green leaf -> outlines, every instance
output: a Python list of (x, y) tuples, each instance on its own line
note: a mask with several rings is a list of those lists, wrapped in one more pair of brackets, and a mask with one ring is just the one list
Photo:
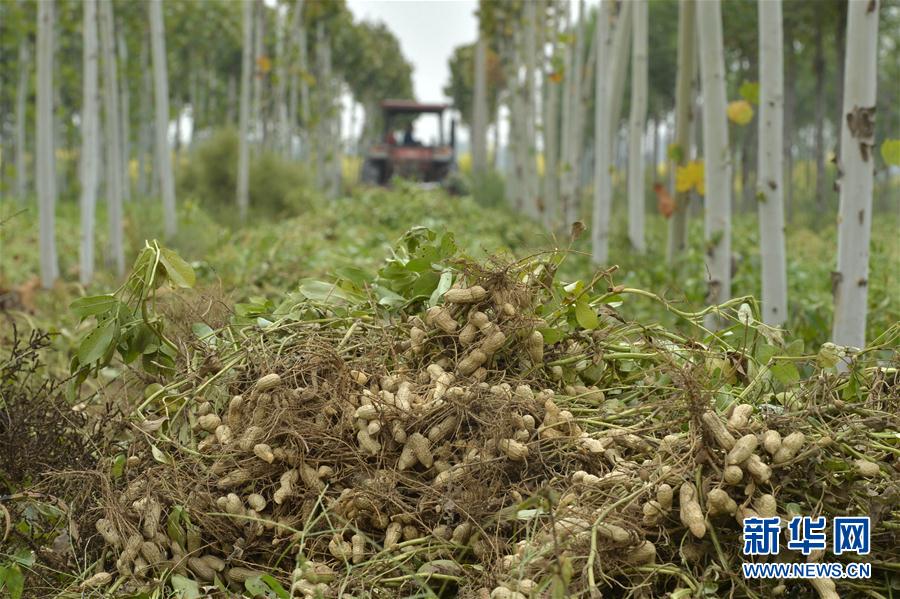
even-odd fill
[(796, 339), (788, 344), (783, 351), (783, 355), (794, 357), (798, 357), (803, 355), (805, 350), (805, 345), (802, 339)]
[(798, 381), (800, 377), (797, 368), (792, 362), (784, 361), (777, 361), (770, 367), (770, 371), (774, 379), (783, 385), (788, 386)]
[(83, 339), (79, 347), (77, 355), (80, 364), (87, 365), (91, 364), (103, 356), (111, 346), (118, 330), (118, 326), (115, 319), (110, 319), (99, 324)]
[(10, 599), (20, 599), (23, 593), (25, 577), (17, 565), (5, 567), (0, 567), (0, 588), (5, 587), (9, 594)]
[(759, 94), (760, 86), (759, 82), (751, 81), (744, 81), (739, 88), (739, 93), (742, 98), (755, 105), (759, 104)]
[(453, 275), (449, 270), (445, 270), (441, 275), (437, 286), (432, 293), (429, 301), (429, 305), (432, 306), (436, 305), (438, 301), (451, 287), (453, 283)]
[(198, 599), (202, 596), (197, 582), (193, 580), (177, 574), (176, 574), (171, 577), (171, 585), (177, 596), (178, 596), (182, 599)]
[(193, 268), (186, 262), (175, 252), (166, 248), (160, 248), (160, 262), (164, 267), (168, 276), (173, 283), (180, 287), (187, 288), (193, 287), (196, 281), (196, 277)]
[(767, 344), (763, 344), (759, 346), (756, 352), (756, 358), (759, 364), (765, 366), (774, 355), (778, 352), (778, 348), (772, 345)]
[(255, 576), (245, 580), (244, 585), (247, 591), (254, 597), (258, 596), (271, 597), (272, 593), (270, 587), (263, 581), (261, 576)]
[(551, 345), (556, 343), (563, 338), (563, 333), (557, 329), (547, 327), (538, 329), (542, 336), (546, 345)]
[(69, 308), (78, 318), (84, 318), (89, 316), (103, 314), (111, 311), (120, 303), (113, 295), (99, 295), (97, 296), (87, 296), (75, 300), (70, 304)]
[(587, 300), (586, 296), (582, 296), (576, 301), (575, 310), (576, 319), (581, 327), (587, 330), (592, 330), (599, 326), (599, 319), (596, 313)]
[(125, 454), (121, 453), (116, 456), (113, 461), (111, 469), (111, 477), (115, 479), (120, 477), (123, 473), (125, 464), (127, 459)]
[(882, 143), (881, 150), (882, 157), (887, 165), (900, 166), (900, 139), (887, 139)]
[(174, 466), (174, 459), (164, 451), (160, 449), (155, 445), (151, 444), (151, 451), (153, 456), (156, 461), (165, 464), (169, 465)]
[(267, 574), (265, 574), (260, 577), (262, 581), (266, 583), (279, 599), (290, 599), (290, 595), (275, 578)]

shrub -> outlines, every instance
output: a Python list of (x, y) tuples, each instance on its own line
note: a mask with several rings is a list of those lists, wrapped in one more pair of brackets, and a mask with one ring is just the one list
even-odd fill
[[(211, 138), (199, 143), (191, 152), (178, 174), (179, 193), (183, 197), (188, 197), (226, 220), (233, 218), (237, 183), (238, 137), (233, 129), (218, 130)], [(254, 213), (272, 217), (303, 212), (312, 201), (312, 185), (309, 174), (303, 165), (286, 159), (270, 151), (263, 151), (252, 155), (250, 160), (249, 195), (250, 208)]]

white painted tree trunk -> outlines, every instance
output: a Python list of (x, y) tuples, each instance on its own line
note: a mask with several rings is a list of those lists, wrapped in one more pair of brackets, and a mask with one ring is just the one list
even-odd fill
[(53, 55), (55, 28), (55, 2), (50, 0), (38, 3), (37, 31), (36, 150), (36, 184), (39, 208), (40, 268), (42, 286), (47, 289), (51, 288), (59, 273), (55, 239), (55, 217), (56, 183), (54, 136), (54, 120)]
[(97, 0), (84, 0), (83, 53), (83, 104), (81, 118), (82, 137), (81, 152), (81, 185), (80, 208), (81, 229), (80, 250), (80, 281), (84, 286), (93, 279), (94, 265), (94, 237), (96, 201), (97, 197), (99, 148), (99, 103), (98, 70)]
[(524, 105), (525, 165), (523, 171), (526, 190), (525, 205), (533, 218), (540, 219), (543, 210), (538, 198), (537, 148), (536, 72), (537, 1), (533, 1), (525, 3), (525, 62)]
[(558, 35), (555, 13), (548, 23), (549, 51), (549, 56), (544, 56), (543, 47), (541, 52), (542, 64), (542, 82), (544, 107), (542, 122), (544, 149), (544, 180), (543, 197), (545, 209), (543, 214), (545, 227), (551, 230), (558, 230), (560, 217), (558, 202), (559, 190), (559, 134), (558, 130), (559, 108), (559, 102), (562, 85), (551, 80), (554, 68), (552, 60), (556, 56)]
[(18, 83), (16, 94), (15, 155), (16, 184), (15, 191), (18, 201), (23, 202), (28, 191), (26, 118), (27, 102), (31, 70), (31, 64), (28, 35), (21, 34), (18, 57), (19, 65)]
[(263, 101), (263, 80), (264, 76), (260, 68), (260, 59), (264, 54), (264, 18), (265, 5), (263, 0), (255, 0), (257, 5), (254, 12), (254, 43), (253, 64), (254, 68), (253, 87), (253, 107), (251, 111), (252, 127), (254, 134), (254, 142), (263, 145), (265, 135), (263, 114), (264, 110)]
[(838, 254), (836, 271), (833, 276), (834, 302), (833, 340), (836, 344), (862, 347), (865, 342), (865, 329), (867, 313), (868, 267), (871, 230), (873, 185), (875, 155), (875, 116), (877, 77), (877, 53), (879, 2), (849, 2), (846, 41), (846, 60), (844, 72), (843, 101), (845, 116), (841, 121), (840, 169), (840, 205), (838, 223)]
[(594, 190), (592, 224), (592, 261), (598, 265), (604, 265), (608, 262), (609, 236), (612, 196), (611, 173), (611, 146), (609, 139), (611, 134), (610, 115), (608, 108), (609, 101), (607, 68), (611, 42), (609, 32), (610, 14), (613, 3), (609, 0), (601, 0), (598, 12), (596, 31), (597, 40), (595, 65), (597, 70), (595, 80), (596, 86), (594, 124), (595, 137), (594, 144)]
[[(289, 151), (293, 152), (293, 137), (299, 133), (298, 126), (298, 99), (300, 80), (305, 74), (297, 71), (305, 68), (305, 64), (301, 67), (299, 63), (301, 54), (305, 55), (305, 33), (302, 20), (303, 12), (303, 0), (297, 0), (292, 15), (290, 42), (289, 46), (293, 49), (290, 52), (291, 61), (297, 60), (298, 64), (290, 70), (288, 101), (288, 115), (290, 132)], [(303, 49), (299, 48), (302, 43)]]
[(249, 204), (249, 155), (250, 101), (251, 75), (254, 69), (252, 64), (255, 0), (244, 0), (243, 11), (243, 37), (239, 116), (239, 149), (236, 199), (240, 217), (242, 221), (246, 216)]
[(149, 188), (148, 184), (149, 172), (152, 168), (152, 110), (151, 106), (152, 84), (149, 55), (149, 44), (145, 34), (142, 38), (140, 56), (142, 93), (139, 99), (140, 122), (138, 128), (138, 149), (137, 154), (138, 162), (137, 193), (140, 198), (149, 194)]
[(120, 109), (120, 151), (122, 171), (122, 192), (124, 201), (130, 201), (131, 195), (130, 158), (131, 154), (130, 111), (130, 97), (127, 64), (128, 66), (128, 54), (125, 36), (123, 28), (117, 28), (117, 41), (116, 46), (118, 51), (119, 65), (122, 75), (120, 79), (120, 94), (121, 98)]
[(625, 84), (631, 49), (630, 44), (633, 25), (632, 12), (634, 1), (621, 3), (619, 12), (616, 18), (611, 51), (608, 60), (608, 75), (610, 79), (608, 86), (608, 105), (610, 117), (610, 134), (608, 138), (611, 155), (615, 156), (615, 142), (619, 130), (624, 100)]
[(774, 326), (781, 326), (787, 318), (787, 285), (784, 220), (783, 177), (783, 113), (784, 99), (782, 9), (782, 0), (765, 0), (759, 2), (760, 86), (758, 152), (758, 201), (760, 236), (760, 251), (762, 274), (762, 316), (765, 323)]
[(474, 73), (474, 94), (472, 112), (471, 142), (472, 164), (473, 172), (483, 172), (487, 166), (487, 123), (488, 119), (487, 90), (487, 41), (481, 33), (475, 46)]
[(645, 129), (648, 98), (648, 7), (647, 0), (634, 0), (632, 16), (633, 20), (632, 47), (632, 76), (628, 173), (628, 223), (629, 237), (632, 247), (639, 252), (645, 252), (644, 227), (645, 223), (644, 145)]
[(287, 95), (287, 74), (288, 58), (285, 52), (285, 36), (286, 18), (276, 11), (276, 54), (277, 68), (276, 103), (277, 129), (275, 137), (278, 152), (287, 158), (289, 150), (290, 130), (288, 120)]
[(100, 36), (104, 73), (103, 82), (104, 86), (103, 99), (104, 115), (106, 187), (107, 213), (109, 232), (109, 258), (117, 276), (123, 276), (125, 269), (123, 222), (122, 205), (122, 173), (120, 147), (120, 133), (119, 92), (116, 61), (113, 6), (111, 0), (100, 0), (99, 11)]
[(564, 31), (574, 34), (574, 41), (565, 44), (563, 51), (564, 79), (561, 100), (561, 129), (559, 155), (559, 172), (558, 197), (560, 222), (555, 224), (561, 230), (568, 228), (577, 218), (573, 209), (576, 171), (573, 167), (576, 146), (572, 137), (574, 133), (573, 123), (578, 107), (579, 88), (581, 80), (579, 60), (582, 43), (581, 39), (580, 12), (576, 26), (572, 26), (572, 19), (569, 11), (570, 6), (567, 2), (564, 6)]
[[(707, 300), (708, 304), (720, 304), (730, 298), (731, 284), (731, 166), (728, 137), (721, 9), (720, 0), (705, 0), (697, 4), (703, 107), (703, 146), (705, 162), (705, 207), (706, 267), (709, 279)], [(707, 328), (718, 328), (717, 318), (712, 315), (707, 321)]]
[[(674, 173), (678, 165), (682, 166), (690, 160), (691, 130), (695, 116), (693, 110), (693, 83), (695, 78), (697, 57), (696, 32), (696, 0), (680, 0), (678, 31), (677, 70), (675, 120), (675, 144), (680, 150), (680, 161), (670, 161), (670, 172)], [(690, 192), (676, 193), (673, 182), (670, 191), (677, 205), (669, 221), (667, 257), (670, 263), (686, 248), (687, 242), (688, 206), (690, 199)], [(674, 176), (670, 179), (674, 182)]]
[(164, 225), (165, 237), (172, 238), (177, 230), (175, 189), (171, 158), (169, 150), (167, 132), (169, 120), (169, 104), (164, 25), (161, 0), (149, 0), (154, 83), (156, 147), (156, 167), (163, 199)]

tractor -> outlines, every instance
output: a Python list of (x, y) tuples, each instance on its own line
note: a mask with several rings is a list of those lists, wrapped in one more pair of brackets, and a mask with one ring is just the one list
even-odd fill
[[(384, 124), (381, 138), (369, 148), (362, 166), (361, 181), (386, 186), (394, 175), (427, 183), (441, 183), (455, 168), (455, 120), (450, 119), (449, 140), (445, 139), (443, 113), (450, 108), (447, 104), (421, 103), (410, 100), (386, 100), (381, 103)], [(437, 119), (438, 137), (433, 145), (429, 145), (416, 138), (414, 123), (421, 115), (433, 115)]]

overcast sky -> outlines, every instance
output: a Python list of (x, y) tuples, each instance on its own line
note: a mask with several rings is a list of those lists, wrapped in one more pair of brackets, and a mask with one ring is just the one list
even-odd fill
[(347, 0), (347, 6), (357, 19), (385, 23), (398, 38), (404, 55), (414, 68), (413, 79), (416, 98), (421, 101), (439, 101), (445, 98), (442, 90), (449, 78), (448, 60), (455, 46), (475, 42), (477, 33), (476, 0)]

